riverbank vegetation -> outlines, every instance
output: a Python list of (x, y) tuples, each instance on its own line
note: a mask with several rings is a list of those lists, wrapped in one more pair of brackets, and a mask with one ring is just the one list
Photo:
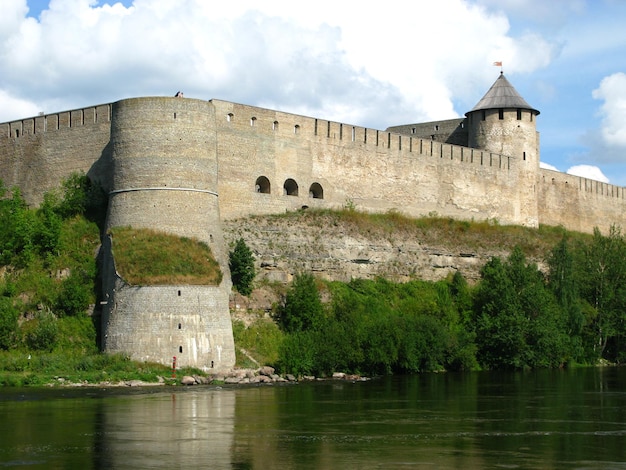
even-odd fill
[[(626, 241), (619, 228), (613, 227), (607, 235), (596, 230), (593, 235), (570, 233), (560, 228), (542, 228), (553, 244), (545, 247), (541, 257), (543, 269), (528, 260), (521, 244), (513, 246), (507, 257), (493, 257), (481, 268), (479, 281), (470, 286), (459, 272), (447, 279), (436, 282), (415, 280), (404, 283), (394, 283), (384, 279), (367, 280), (355, 279), (348, 283), (320, 281), (305, 273), (298, 275), (273, 311), (273, 323), (282, 335), (273, 334), (278, 369), (292, 374), (326, 376), (335, 371), (368, 374), (408, 373), (444, 370), (511, 369), (551, 368), (606, 363), (620, 364), (626, 362)], [(250, 353), (256, 345), (245, 340), (260, 336), (250, 333), (238, 339)], [(508, 238), (512, 232), (519, 238), (530, 229), (502, 228)], [(362, 224), (370, 220), (382, 221), (382, 216), (352, 215)], [(258, 320), (247, 328), (253, 330), (259, 328), (263, 321)], [(494, 240), (497, 226), (488, 229)], [(396, 224), (399, 216), (393, 213), (391, 223)], [(485, 226), (479, 223), (478, 231), (486, 231)], [(463, 230), (473, 231), (473, 223)]]
[[(305, 273), (297, 274), (273, 310), (271, 319), (260, 317), (249, 325), (233, 322), (239, 366), (272, 365), (285, 374), (326, 376), (336, 371), (368, 375), (448, 370), (509, 369), (595, 365), (601, 361), (624, 363), (626, 357), (626, 240), (617, 226), (606, 234), (585, 235), (554, 228), (501, 227), (495, 222), (457, 221), (432, 215), (421, 219), (409, 219), (399, 214), (366, 214), (349, 207), (339, 211), (304, 211), (287, 217), (319, 217), (354, 221), (354, 230), (364, 233), (390, 233), (402, 230), (452, 246), (462, 238), (465, 246), (499, 246), (509, 255), (493, 258), (482, 267), (479, 281), (470, 286), (459, 272), (444, 281), (394, 283), (384, 279), (355, 279), (348, 283), (323, 281)], [(80, 381), (154, 380), (171, 372), (167, 366), (134, 363), (123, 357), (100, 354), (98, 342), (98, 318), (92, 314), (97, 301), (98, 274), (97, 255), (106, 207), (106, 196), (84, 176), (74, 174), (57, 193), (47, 194), (38, 209), (28, 208), (19, 191), (0, 186), (0, 338), (0, 384), (39, 385), (59, 380)], [(204, 244), (142, 231), (118, 228), (112, 235), (120, 269), (137, 284), (183, 276), (186, 282), (219, 282), (220, 272), (207, 253)], [(251, 254), (242, 238), (230, 254), (231, 269), (241, 274), (236, 288), (246, 296), (254, 286)], [(178, 246), (187, 258), (182, 271), (154, 260)], [(132, 278), (131, 271), (150, 274), (149, 278)], [(542, 260), (542, 270), (526, 257)]]

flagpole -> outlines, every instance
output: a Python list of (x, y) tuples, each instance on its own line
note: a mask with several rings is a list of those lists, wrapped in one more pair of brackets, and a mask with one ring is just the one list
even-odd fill
[(499, 66), (501, 70), (500, 70), (502, 75), (503, 71), (503, 62), (501, 61), (496, 61), (491, 65), (495, 66)]

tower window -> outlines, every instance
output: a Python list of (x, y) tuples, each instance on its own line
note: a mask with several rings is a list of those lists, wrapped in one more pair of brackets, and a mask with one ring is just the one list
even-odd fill
[(484, 121), (486, 120), (486, 111), (484, 110), (482, 110), (481, 115), (481, 120)]
[(522, 110), (518, 108), (517, 111), (517, 120), (522, 120)]
[(498, 118), (499, 120), (503, 120), (504, 118), (504, 111), (501, 107), (499, 110), (498, 108)]

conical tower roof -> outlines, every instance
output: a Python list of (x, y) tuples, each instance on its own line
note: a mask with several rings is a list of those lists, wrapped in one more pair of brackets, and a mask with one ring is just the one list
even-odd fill
[(538, 115), (539, 111), (530, 106), (511, 84), (501, 72), (501, 74), (484, 96), (466, 115), (480, 110), (506, 108), (510, 109), (515, 108), (530, 110)]

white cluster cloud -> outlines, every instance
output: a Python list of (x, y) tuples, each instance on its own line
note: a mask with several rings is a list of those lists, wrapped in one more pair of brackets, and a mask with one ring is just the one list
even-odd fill
[[(26, 17), (26, 0), (5, 1), (0, 22), (0, 121), (21, 118), (29, 110), (50, 112), (140, 95), (171, 95), (181, 88), (187, 96), (205, 99), (220, 98), (379, 128), (403, 123), (454, 117), (472, 107), (494, 78), (496, 71), (490, 64), (495, 60), (506, 61), (508, 71), (529, 71), (545, 65), (555, 53), (555, 47), (536, 34), (517, 38), (510, 37), (507, 17), (465, 0), (446, 0), (424, 3), (389, 0), (383, 8), (370, 8), (363, 4), (325, 0), (306, 4), (283, 1), (208, 2), (201, 0), (135, 0), (129, 8), (119, 3), (111, 5), (91, 0), (53, 0), (38, 18)], [(455, 101), (468, 108), (455, 110)]]
[[(608, 177), (604, 174), (600, 168), (594, 165), (586, 165), (582, 164), (572, 166), (568, 169), (567, 169), (565, 173), (572, 175), (586, 178), (607, 183), (610, 182)], [(540, 162), (540, 168), (555, 171), (561, 171), (555, 166), (544, 162)]]
[(593, 98), (604, 101), (601, 107), (601, 114), (602, 118), (601, 127), (601, 133), (604, 143), (610, 147), (618, 147), (626, 152), (626, 73), (619, 72), (606, 77), (601, 82), (599, 86), (592, 94)]
[(571, 175), (578, 176), (603, 182), (609, 183), (609, 179), (605, 176), (599, 167), (591, 165), (576, 165), (569, 168), (566, 173)]

